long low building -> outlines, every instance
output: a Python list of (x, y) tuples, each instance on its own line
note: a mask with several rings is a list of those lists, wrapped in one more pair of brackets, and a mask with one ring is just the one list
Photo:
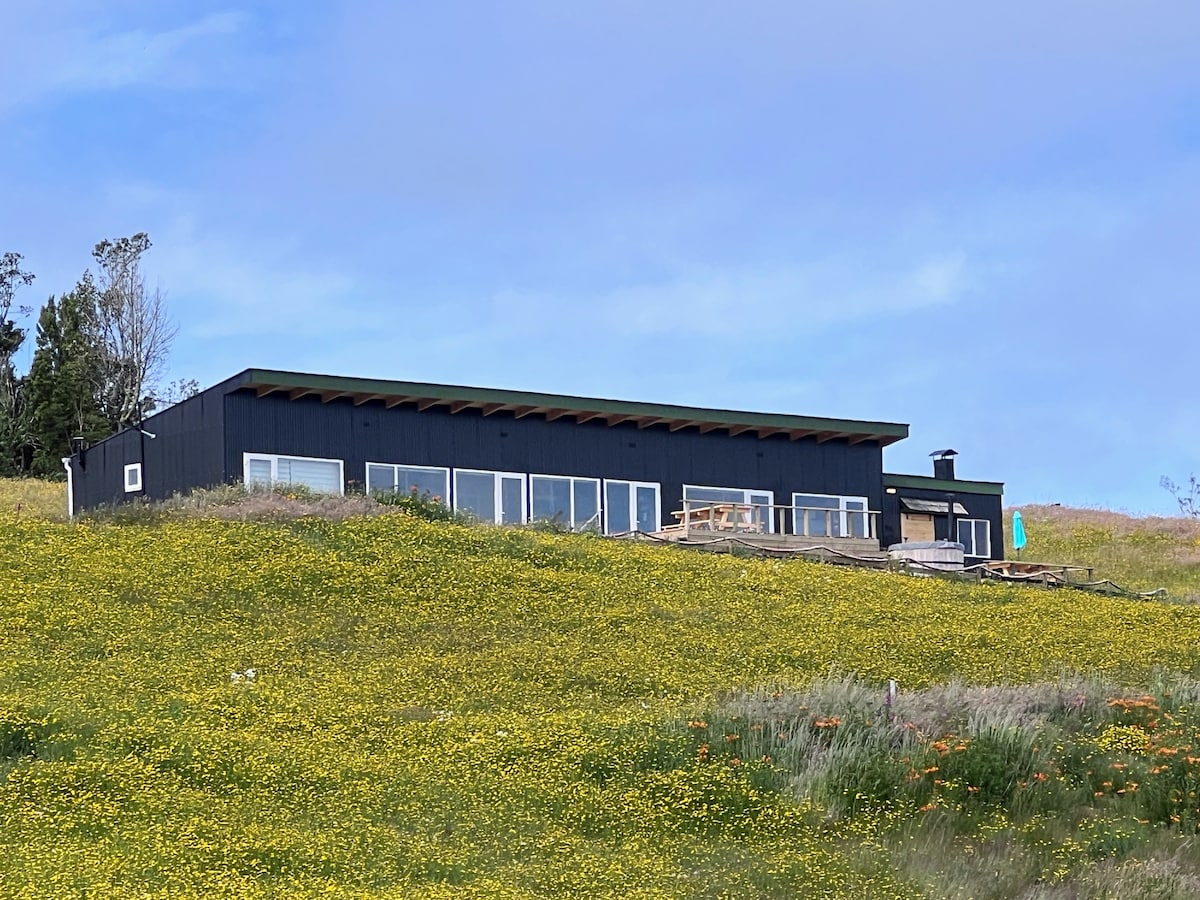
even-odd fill
[(71, 513), (137, 498), (162, 499), (197, 488), (241, 481), (248, 485), (293, 484), (328, 493), (395, 491), (425, 493), (481, 520), (505, 525), (550, 519), (565, 528), (615, 534), (668, 530), (704, 506), (729, 505), (761, 532), (818, 538), (868, 540), (883, 546), (901, 540), (903, 531), (928, 527), (929, 537), (969, 537), (968, 557), (1002, 559), (1003, 541), (999, 483), (957, 481), (940, 458), (940, 477), (884, 475), (883, 448), (909, 435), (905, 424), (688, 407), (470, 387), (248, 369), (66, 459)]

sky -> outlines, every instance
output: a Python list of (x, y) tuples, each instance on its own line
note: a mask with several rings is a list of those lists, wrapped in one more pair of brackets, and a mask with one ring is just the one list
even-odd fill
[(1177, 510), (1159, 478), (1200, 474), (1200, 246), (1200, 5), (1191, 0), (1012, 0), (1006, 3), (777, 0), (606, 0), (251, 2), (4, 0), (6, 47), (0, 58), (0, 251), (19, 251), (38, 280), (18, 300), (36, 307), (76, 284), (98, 240), (148, 231), (154, 245), (143, 262), (179, 325), (168, 376), (211, 384), (249, 367), (483, 386), (726, 408), (909, 423), (910, 438), (885, 449), (888, 471), (931, 474), (930, 450), (958, 449), (958, 477), (1006, 482), (1006, 504), (1059, 503), (1159, 515)]

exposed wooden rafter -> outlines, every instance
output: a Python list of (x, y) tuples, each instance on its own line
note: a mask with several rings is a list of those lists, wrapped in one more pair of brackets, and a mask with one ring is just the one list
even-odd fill
[(452, 401), (449, 405), (451, 414), (456, 414), (466, 409), (474, 407), (476, 404), (472, 401), (460, 400), (458, 401)]
[(570, 414), (570, 410), (560, 409), (553, 410), (548, 410), (545, 415), (546, 421), (554, 421)]
[(583, 424), (600, 418), (604, 418), (605, 414), (596, 412), (588, 412), (586, 413), (580, 413), (576, 414), (576, 424)]
[(275, 385), (261, 385), (256, 388), (256, 397), (261, 398), (279, 389), (279, 387)]
[(825, 432), (820, 434), (817, 438), (818, 443), (825, 443), (832, 440), (845, 438), (849, 436), (849, 434), (845, 432)]
[(670, 424), (669, 429), (672, 432), (676, 432), (685, 428), (700, 425), (702, 424), (696, 421), (676, 420)]
[(746, 425), (732, 425), (728, 427), (728, 434), (731, 436), (736, 436), (752, 430), (754, 426)]
[(638, 420), (638, 428), (643, 429), (662, 424), (668, 424), (674, 420), (656, 417), (649, 417)]
[(489, 416), (497, 412), (508, 408), (508, 405), (503, 403), (488, 403), (481, 407), (483, 416)]
[(417, 400), (417, 405), (418, 411), (424, 411), (444, 401), (438, 398), (425, 398)]

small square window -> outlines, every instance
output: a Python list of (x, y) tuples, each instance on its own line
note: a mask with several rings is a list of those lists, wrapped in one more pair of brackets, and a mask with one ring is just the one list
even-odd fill
[(125, 492), (137, 492), (143, 490), (142, 481), (142, 463), (136, 463), (124, 466), (124, 488)]

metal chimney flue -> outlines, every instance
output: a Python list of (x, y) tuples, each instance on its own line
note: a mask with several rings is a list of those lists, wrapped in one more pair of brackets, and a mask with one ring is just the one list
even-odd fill
[(957, 450), (949, 449), (932, 452), (929, 456), (933, 457), (934, 477), (943, 480), (955, 480), (955, 473), (954, 458), (957, 454)]

